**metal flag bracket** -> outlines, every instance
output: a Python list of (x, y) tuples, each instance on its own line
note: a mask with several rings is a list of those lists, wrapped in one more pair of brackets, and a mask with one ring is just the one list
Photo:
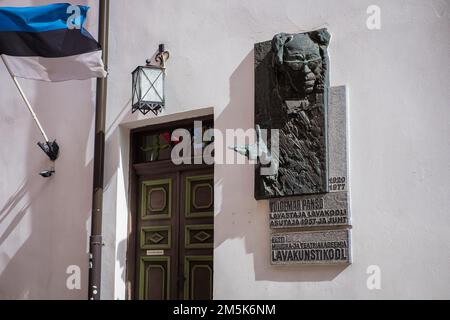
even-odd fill
[(37, 144), (50, 159), (51, 161), (55, 161), (58, 157), (59, 153), (59, 146), (56, 142), (56, 140), (52, 141), (54, 142), (45, 141), (47, 142), (38, 142)]

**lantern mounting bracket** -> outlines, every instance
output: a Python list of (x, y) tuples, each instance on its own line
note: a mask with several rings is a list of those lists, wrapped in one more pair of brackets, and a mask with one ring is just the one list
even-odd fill
[(165, 64), (168, 59), (170, 58), (170, 52), (165, 50), (165, 46), (164, 44), (160, 44), (159, 47), (158, 52), (155, 57), (155, 61), (157, 61), (160, 65), (161, 68), (165, 70), (166, 68)]

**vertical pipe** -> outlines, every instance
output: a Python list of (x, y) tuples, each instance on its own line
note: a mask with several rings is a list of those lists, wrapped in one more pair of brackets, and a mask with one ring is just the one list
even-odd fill
[[(105, 138), (105, 121), (106, 109), (107, 87), (107, 78), (97, 78), (96, 97), (95, 130), (94, 174), (93, 179), (92, 211), (91, 220), (90, 253), (89, 257), (90, 261), (89, 266), (89, 283), (88, 292), (90, 300), (100, 300), (101, 274), (102, 235), (103, 188), (104, 178), (104, 160)], [(109, 0), (100, 0), (99, 11), (99, 27), (98, 38), (103, 51), (103, 61), (108, 71), (108, 42), (109, 20)]]

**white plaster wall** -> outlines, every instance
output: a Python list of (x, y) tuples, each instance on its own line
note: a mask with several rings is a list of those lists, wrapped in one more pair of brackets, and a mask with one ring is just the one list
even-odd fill
[[(124, 109), (123, 124), (139, 126), (143, 117), (129, 114), (130, 72), (156, 50), (158, 43), (165, 43), (172, 55), (168, 63), (166, 115), (213, 105), (217, 128), (251, 128), (253, 124), (253, 44), (270, 39), (277, 32), (299, 32), (327, 25), (333, 36), (330, 48), (331, 60), (331, 85), (348, 85), (350, 106), (351, 179), (353, 206), (353, 243), (354, 263), (351, 267), (278, 268), (269, 266), (269, 233), (266, 201), (256, 202), (253, 197), (253, 167), (215, 165), (215, 244), (214, 295), (215, 299), (292, 298), (450, 298), (450, 234), (449, 195), (450, 161), (449, 71), (450, 25), (449, 2), (436, 0), (302, 1), (297, 0), (161, 1), (136, 0), (132, 2), (114, 1), (111, 11), (110, 71), (108, 118), (111, 124)], [(366, 288), (366, 268), (375, 264), (381, 268), (382, 290), (372, 292)], [(381, 7), (382, 29), (372, 32), (366, 28), (367, 7), (373, 3)], [(116, 297), (123, 297), (123, 293), (115, 292)], [(126, 204), (119, 215), (126, 212)]]
[[(49, 169), (52, 164), (35, 143), (43, 140), (27, 109), (3, 64), (0, 65), (0, 299), (87, 299), (88, 239), (90, 227), (91, 193), (92, 184), (95, 95), (95, 80), (75, 81), (60, 83), (48, 83), (26, 80), (19, 80), (43, 126), (50, 138), (56, 138), (60, 148), (60, 156), (56, 163), (56, 175), (50, 179), (44, 179), (37, 174), (41, 171)], [(80, 290), (68, 290), (66, 286), (67, 275), (67, 267), (73, 265), (80, 266), (81, 286)], [(76, 4), (86, 4), (92, 6), (87, 23), (87, 28), (95, 37), (97, 33), (97, 14), (96, 1), (77, 1)], [(0, 6), (22, 6), (50, 4), (55, 1), (7, 1), (1, 0)]]
[[(130, 128), (186, 116), (187, 111), (210, 112), (205, 107), (213, 106), (217, 129), (253, 127), (253, 43), (270, 39), (277, 32), (300, 32), (327, 25), (333, 36), (331, 46), (331, 85), (348, 85), (350, 106), (350, 160), (353, 219), (353, 265), (349, 267), (279, 268), (270, 266), (267, 203), (253, 199), (253, 166), (215, 165), (215, 244), (214, 295), (215, 299), (390, 298), (450, 298), (450, 234), (449, 195), (450, 167), (450, 117), (448, 113), (450, 69), (449, 2), (442, 0), (315, 0), (251, 1), (111, 0), (111, 16), (104, 215), (104, 236), (102, 296), (109, 299), (125, 299), (125, 273), (128, 171), (128, 137)], [(0, 186), (0, 298), (86, 298), (87, 270), (86, 250), (91, 202), (94, 92), (93, 81), (46, 84), (22, 81), (49, 135), (57, 138), (62, 148), (53, 180), (44, 180), (36, 174), (49, 163), (34, 144), (40, 137), (4, 69), (0, 66), (0, 157), (3, 181)], [(162, 41), (171, 52), (167, 73), (167, 103), (165, 113), (157, 118), (130, 113), (131, 71), (153, 53)], [(65, 287), (65, 268), (70, 264), (81, 264), (83, 278), (81, 291), (68, 291)], [(372, 3), (381, 7), (382, 28), (378, 32), (366, 29), (366, 9)], [(368, 265), (379, 265), (382, 273), (382, 290), (370, 292), (366, 286)], [(88, 28), (95, 34), (97, 12), (94, 4)], [(14, 1), (14, 4), (47, 3), (51, 1)], [(0, 5), (10, 5), (12, 1), (0, 1)]]

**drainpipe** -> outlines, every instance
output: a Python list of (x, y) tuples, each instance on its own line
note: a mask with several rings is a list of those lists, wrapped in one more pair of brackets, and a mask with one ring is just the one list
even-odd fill
[[(107, 78), (97, 78), (96, 95), (95, 128), (95, 144), (92, 204), (91, 223), (90, 249), (89, 260), (89, 279), (88, 294), (89, 300), (100, 300), (101, 274), (102, 235), (103, 190), (104, 174), (105, 125), (106, 104), (107, 94)], [(99, 0), (99, 16), (98, 39), (103, 51), (103, 61), (107, 71), (108, 69), (108, 42), (109, 20), (109, 0)]]

